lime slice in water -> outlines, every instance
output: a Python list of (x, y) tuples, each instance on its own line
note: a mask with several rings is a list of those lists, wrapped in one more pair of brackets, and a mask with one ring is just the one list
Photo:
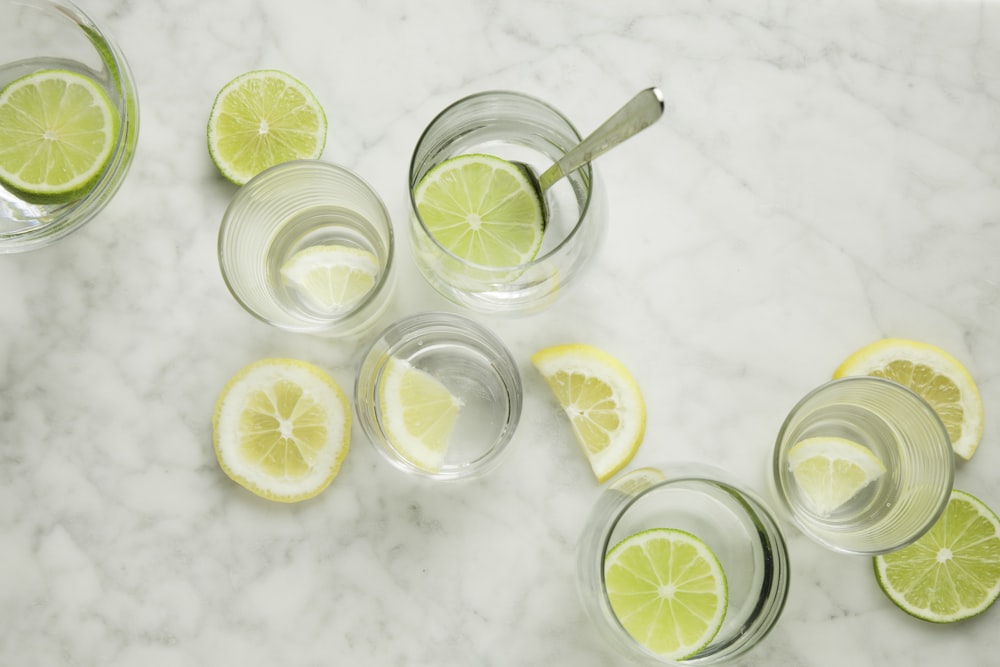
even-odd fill
[(294, 254), (280, 269), (281, 276), (298, 290), (301, 295), (315, 311), (328, 315), (334, 315), (352, 310), (374, 287), (379, 273), (379, 260), (373, 253), (359, 248), (335, 244), (308, 247)]
[(326, 141), (327, 120), (318, 100), (304, 84), (287, 73), (275, 70), (257, 70), (242, 74), (225, 85), (215, 99), (208, 122), (208, 149), (212, 160), (223, 175), (240, 186), (266, 168), (294, 159), (316, 159), (322, 154)]
[(634, 639), (652, 652), (669, 659), (681, 659), (692, 656), (706, 647), (718, 633), (726, 614), (728, 601), (727, 579), (715, 554), (702, 540), (684, 531), (665, 528), (655, 528), (629, 536), (610, 550), (605, 559), (605, 582), (612, 609), (623, 626)]
[(910, 546), (873, 558), (876, 578), (880, 587), (893, 603), (912, 616), (935, 623), (955, 622), (980, 614), (992, 605), (1000, 595), (1000, 523), (995, 513), (980, 500), (965, 492), (954, 490), (942, 515), (930, 530)]
[(828, 516), (885, 473), (886, 469), (881, 460), (867, 447), (847, 439), (838, 437), (811, 437), (798, 442), (788, 452), (788, 465), (798, 486), (815, 512), (823, 516)]
[(494, 156), (478, 154), (468, 154), (451, 158), (435, 166), (423, 178), (414, 190), (414, 200), (421, 219), (432, 237), (447, 251), (471, 263), (486, 267), (515, 267), (533, 260), (541, 246), (544, 224), (542, 205), (526, 176), (512, 163)]
[(58, 203), (76, 200), (93, 187), (110, 159), (118, 133), (119, 117), (105, 91), (91, 78), (69, 70), (49, 69), (35, 72), (15, 80), (0, 91), (0, 182), (11, 191), (31, 201)]

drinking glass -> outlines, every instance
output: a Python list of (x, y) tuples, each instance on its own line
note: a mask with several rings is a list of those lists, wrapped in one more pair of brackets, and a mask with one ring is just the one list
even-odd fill
[(592, 258), (606, 228), (603, 193), (589, 164), (561, 179), (545, 192), (549, 214), (539, 251), (533, 259), (518, 266), (487, 266), (470, 262), (450, 252), (435, 239), (422, 220), (412, 194), (425, 175), (437, 164), (461, 154), (487, 154), (529, 165), (539, 174), (582, 139), (568, 119), (549, 104), (530, 96), (511, 91), (493, 91), (471, 95), (450, 105), (431, 121), (416, 145), (409, 168), (410, 208), (410, 240), (416, 266), (430, 285), (447, 299), (481, 313), (522, 313), (538, 311), (553, 302), (560, 292), (573, 283)]
[[(355, 403), (359, 424), (373, 446), (387, 461), (400, 470), (433, 479), (449, 480), (478, 477), (494, 469), (500, 462), (517, 427), (522, 407), (522, 385), (515, 360), (499, 338), (480, 324), (462, 315), (442, 312), (426, 312), (405, 318), (391, 325), (375, 339), (363, 357), (355, 383)], [(386, 415), (380, 399), (390, 360), (401, 361), (428, 374), (445, 386), (461, 405), (442, 464), (434, 469), (423, 466), (395, 444), (389, 434)]]
[(69, 202), (47, 203), (9, 191), (0, 185), (0, 254), (29, 251), (49, 244), (76, 230), (92, 219), (108, 204), (123, 182), (132, 161), (138, 133), (138, 100), (134, 81), (125, 57), (113, 40), (77, 6), (67, 0), (0, 0), (0, 90), (19, 78), (46, 69), (68, 70), (91, 79), (105, 91), (120, 121), (111, 156), (95, 183), (78, 198)]
[[(871, 555), (889, 552), (914, 542), (932, 526), (946, 506), (953, 483), (954, 457), (947, 432), (936, 412), (924, 399), (903, 385), (879, 377), (859, 376), (831, 381), (811, 391), (789, 413), (778, 434), (772, 461), (771, 480), (778, 499), (799, 529), (817, 543), (840, 552)], [(795, 444), (812, 437), (842, 438), (867, 448), (883, 462), (886, 471), (827, 516), (816, 512), (796, 482), (788, 461), (788, 452)]]
[[(344, 167), (318, 160), (294, 160), (265, 169), (237, 191), (224, 214), (219, 230), (218, 253), (222, 275), (233, 296), (251, 314), (263, 321), (283, 329), (325, 336), (354, 336), (371, 327), (384, 312), (390, 301), (394, 285), (394, 236), (390, 217), (379, 195), (360, 177)], [(374, 282), (364, 296), (341, 309), (325, 309), (318, 306), (296, 281), (290, 281), (282, 269), (301, 253), (329, 247), (353, 249), (373, 258)]]
[[(787, 596), (790, 569), (787, 548), (777, 521), (759, 498), (719, 468), (696, 463), (669, 463), (634, 470), (615, 478), (600, 495), (584, 527), (577, 548), (577, 585), (584, 610), (606, 642), (627, 658), (642, 665), (689, 664), (708, 665), (728, 662), (752, 649), (767, 635), (779, 618)], [(725, 574), (728, 591), (727, 609), (722, 625), (714, 639), (697, 654), (676, 662), (653, 653), (629, 634), (614, 612), (605, 583), (605, 558), (609, 551), (624, 538), (656, 527), (684, 530), (704, 542), (715, 554)]]

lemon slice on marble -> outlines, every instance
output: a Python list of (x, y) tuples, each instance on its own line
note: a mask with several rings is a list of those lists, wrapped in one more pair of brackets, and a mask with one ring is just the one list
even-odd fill
[(281, 502), (296, 502), (313, 497), (325, 489), (337, 474), (349, 448), (351, 415), (345, 395), (329, 375), (313, 365), (293, 359), (262, 359), (243, 368), (230, 379), (217, 400), (213, 421), (213, 440), (218, 461), (226, 475), (258, 496)]
[(532, 355), (531, 360), (548, 384), (565, 413), (598, 481), (603, 482), (620, 470), (634, 457), (644, 437), (646, 421), (646, 408), (640, 389), (630, 372), (613, 356), (593, 346), (582, 344), (568, 344), (545, 348)]
[(938, 347), (925, 343), (910, 340), (890, 338), (881, 340), (861, 348), (845, 360), (835, 371), (834, 378), (855, 375), (871, 375), (885, 378), (906, 386), (921, 396), (934, 408), (947, 430), (954, 452), (963, 459), (971, 459), (981, 441), (983, 430), (983, 403), (976, 384), (969, 372), (956, 358)]

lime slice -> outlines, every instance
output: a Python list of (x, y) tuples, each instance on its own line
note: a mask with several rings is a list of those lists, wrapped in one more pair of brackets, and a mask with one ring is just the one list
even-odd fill
[(96, 183), (110, 159), (118, 135), (119, 118), (107, 94), (93, 79), (75, 72), (58, 69), (39, 70), (15, 80), (0, 91), (0, 182), (11, 191), (33, 201), (59, 203), (78, 199)]
[(639, 388), (629, 371), (614, 357), (595, 347), (582, 344), (569, 344), (545, 348), (532, 355), (531, 360), (548, 384), (570, 420), (575, 434), (599, 482), (603, 482), (625, 466), (635, 455), (644, 437), (646, 420), (645, 404)]
[(449, 439), (463, 403), (449, 391), (437, 378), (402, 359), (389, 357), (378, 386), (378, 392), (383, 430), (392, 447), (402, 456), (415, 466), (429, 472), (439, 472), (448, 448)]
[(787, 453), (788, 465), (798, 486), (816, 513), (822, 516), (828, 516), (856, 495), (864, 488), (882, 476), (886, 471), (884, 464), (869, 448), (848, 439), (836, 437), (811, 437), (798, 442)]
[(341, 245), (323, 245), (308, 247), (294, 254), (280, 269), (281, 276), (300, 292), (303, 298), (315, 311), (328, 315), (337, 315), (351, 310), (374, 288), (379, 272), (379, 260), (373, 253), (359, 248)]
[(226, 385), (217, 401), (213, 421), (214, 446), (220, 466), (230, 478), (257, 495), (280, 502), (294, 502), (313, 497), (326, 488), (336, 475), (349, 448), (350, 430), (350, 410), (345, 396), (331, 377), (314, 365), (291, 359), (262, 359), (242, 369)]
[(980, 614), (992, 605), (1000, 595), (1000, 522), (994, 512), (982, 502), (968, 493), (954, 489), (944, 512), (932, 528), (914, 543), (897, 551), (874, 557), (874, 569), (878, 584), (893, 603), (912, 616), (935, 623), (955, 622)]
[(920, 395), (933, 407), (946, 427), (955, 453), (966, 461), (972, 457), (982, 437), (983, 429), (983, 405), (977, 386), (966, 368), (954, 357), (938, 347), (925, 343), (902, 339), (884, 339), (859, 349), (839, 366), (834, 373), (835, 378), (854, 375), (871, 375), (886, 378), (908, 387)]
[(275, 70), (254, 70), (238, 76), (224, 86), (215, 99), (208, 122), (208, 148), (211, 158), (221, 173), (232, 182), (241, 185), (266, 168), (294, 159), (316, 159), (322, 154), (326, 141), (327, 119), (316, 97), (303, 83), (286, 73)]
[(655, 654), (674, 660), (690, 657), (708, 646), (721, 628), (728, 606), (728, 587), (724, 572), (716, 556), (702, 540), (684, 531), (665, 528), (655, 528), (629, 536), (612, 548), (605, 558), (605, 583), (612, 609), (622, 625), (636, 641)]
[(414, 190), (414, 200), (422, 221), (433, 238), (444, 248), (454, 255), (474, 264), (486, 267), (516, 267), (532, 260), (541, 246), (544, 224), (542, 205), (526, 176), (510, 162), (490, 155), (468, 154), (451, 158), (435, 166), (423, 178)]

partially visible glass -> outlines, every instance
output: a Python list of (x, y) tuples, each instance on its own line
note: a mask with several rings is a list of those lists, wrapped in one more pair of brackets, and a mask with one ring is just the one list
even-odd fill
[[(577, 584), (583, 607), (603, 639), (623, 656), (641, 665), (710, 665), (728, 663), (754, 648), (771, 630), (781, 615), (787, 596), (790, 572), (787, 548), (778, 523), (761, 499), (721, 470), (711, 466), (689, 463), (669, 463), (634, 470), (615, 478), (600, 495), (584, 527), (577, 548)], [(656, 528), (680, 529), (697, 537), (713, 551), (725, 574), (728, 591), (727, 609), (721, 628), (709, 644), (689, 658), (677, 662), (653, 653), (629, 634), (613, 610), (605, 582), (605, 557), (613, 547), (628, 537)]]
[[(799, 529), (815, 542), (833, 550), (853, 554), (875, 555), (895, 550), (914, 542), (933, 525), (947, 504), (952, 487), (954, 471), (954, 456), (946, 429), (933, 408), (921, 397), (906, 387), (883, 378), (860, 376), (831, 381), (813, 390), (793, 407), (780, 429), (772, 458), (771, 479), (777, 498)], [(813, 437), (845, 439), (869, 449), (885, 466), (885, 473), (863, 488), (852, 498), (827, 516), (816, 512), (795, 479), (787, 455), (797, 443)]]
[(48, 245), (81, 227), (105, 208), (122, 184), (132, 161), (138, 134), (138, 100), (134, 81), (124, 55), (114, 41), (77, 6), (66, 0), (0, 0), (0, 89), (21, 77), (46, 69), (68, 70), (92, 79), (105, 91), (120, 122), (112, 153), (104, 169), (93, 186), (76, 200), (60, 203), (33, 202), (0, 186), (0, 254), (29, 251)]
[[(294, 160), (269, 168), (253, 178), (236, 192), (225, 213), (219, 229), (218, 250), (221, 273), (231, 293), (248, 312), (264, 322), (286, 330), (332, 337), (356, 336), (372, 327), (388, 308), (394, 288), (394, 235), (390, 217), (379, 195), (360, 177), (344, 167), (319, 160)], [(295, 258), (311, 250), (350, 248), (372, 258), (373, 284), (363, 297), (341, 309), (323, 309), (299, 282), (291, 280), (283, 270)]]
[(420, 217), (412, 194), (423, 178), (434, 166), (456, 155), (482, 153), (527, 164), (540, 174), (582, 139), (570, 121), (554, 107), (534, 97), (510, 91), (494, 91), (468, 96), (445, 108), (426, 128), (415, 147), (409, 170), (409, 187), (411, 195), (410, 239), (416, 265), (424, 277), (435, 290), (455, 303), (482, 313), (522, 313), (539, 311), (552, 303), (591, 261), (607, 227), (604, 194), (589, 164), (561, 179), (545, 192), (549, 214), (540, 250), (532, 261), (516, 266), (489, 266), (474, 264), (454, 254), (437, 242)]
[[(405, 318), (391, 325), (377, 336), (364, 355), (355, 383), (355, 405), (359, 424), (373, 446), (387, 461), (400, 470), (420, 476), (443, 480), (475, 478), (488, 473), (499, 465), (517, 428), (522, 408), (523, 391), (516, 362), (504, 344), (494, 333), (467, 317), (445, 312), (426, 312)], [(429, 375), (446, 387), (461, 405), (443, 460), (432, 469), (416, 461), (395, 443), (387, 427), (387, 416), (380, 398), (391, 361), (402, 362)]]

